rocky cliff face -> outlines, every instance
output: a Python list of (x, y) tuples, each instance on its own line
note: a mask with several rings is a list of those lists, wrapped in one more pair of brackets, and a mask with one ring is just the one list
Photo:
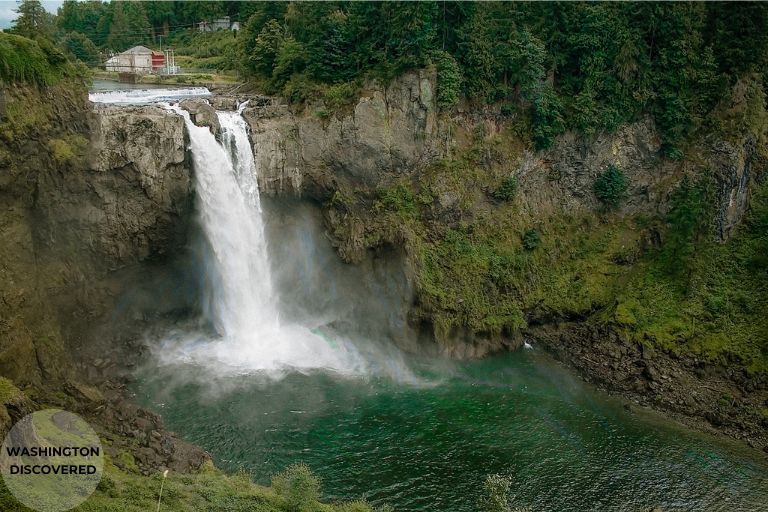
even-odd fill
[[(116, 108), (88, 106), (84, 91), (52, 91), (54, 99), (33, 88), (2, 91), (4, 105), (17, 113), (29, 109), (46, 122), (23, 126), (18, 119), (5, 118), (7, 130), (23, 128), (26, 132), (0, 144), (7, 163), (1, 195), (5, 206), (0, 218), (3, 228), (2, 279), (0, 373), (19, 383), (38, 383), (71, 377), (77, 354), (106, 333), (95, 328), (109, 321), (113, 337), (121, 326), (151, 310), (166, 311), (180, 304), (170, 289), (158, 290), (153, 269), (183, 252), (192, 205), (190, 172), (185, 160), (183, 120), (158, 108)], [(97, 343), (104, 350), (109, 343)], [(152, 295), (163, 300), (147, 300)]]
[[(486, 140), (498, 138), (511, 128), (494, 114), (460, 113), (451, 118), (439, 117), (434, 98), (435, 76), (425, 71), (405, 75), (388, 86), (368, 89), (351, 109), (321, 119), (312, 109), (299, 113), (291, 112), (286, 105), (263, 98), (244, 111), (251, 127), (254, 150), (259, 168), (261, 189), (270, 194), (300, 193), (325, 200), (336, 191), (348, 188), (373, 190), (403, 176), (417, 177), (420, 171), (437, 159), (465, 151), (474, 132), (481, 130)], [(596, 210), (599, 206), (592, 189), (596, 177), (609, 165), (616, 165), (627, 174), (629, 189), (622, 210), (626, 213), (645, 211), (664, 212), (670, 192), (683, 175), (694, 173), (704, 160), (711, 167), (719, 183), (717, 235), (723, 241), (729, 239), (747, 209), (751, 176), (750, 167), (755, 151), (755, 139), (747, 134), (734, 142), (710, 137), (694, 148), (692, 158), (679, 162), (662, 158), (660, 139), (650, 119), (622, 127), (615, 134), (602, 134), (589, 138), (570, 133), (562, 136), (551, 150), (544, 152), (521, 150), (505, 165), (504, 173), (516, 177), (522, 189), (525, 209), (533, 213), (554, 208)], [(457, 193), (444, 186), (442, 197), (437, 197), (443, 207), (450, 207), (458, 201)], [(234, 101), (219, 98), (219, 106), (233, 107)]]
[(264, 191), (274, 194), (303, 191), (314, 196), (320, 196), (338, 189), (336, 183), (345, 182), (351, 185), (372, 188), (387, 181), (388, 177), (407, 174), (431, 160), (439, 150), (438, 140), (440, 135), (434, 94), (435, 88), (435, 74), (424, 71), (408, 74), (384, 88), (378, 87), (364, 90), (361, 98), (349, 111), (322, 118), (312, 111), (296, 114), (283, 105), (263, 102), (246, 109), (245, 115), (251, 127), (255, 154), (260, 174), (259, 179)]
[[(389, 216), (382, 192), (404, 183), (428, 189), (417, 198), (430, 209), (426, 234), (465, 224), (498, 208), (491, 194), (501, 180), (513, 177), (519, 190), (514, 204), (520, 225), (536, 223), (538, 219), (600, 210), (592, 189), (595, 179), (609, 164), (623, 169), (630, 187), (618, 215), (664, 215), (675, 184), (707, 161), (717, 180), (717, 235), (722, 241), (731, 237), (747, 209), (755, 150), (754, 139), (706, 140), (692, 150), (695, 157), (673, 162), (660, 157), (660, 142), (650, 119), (589, 139), (571, 134), (561, 137), (549, 152), (532, 152), (506, 121), (493, 113), (459, 112), (452, 118), (438, 115), (434, 97), (435, 77), (428, 71), (407, 74), (385, 87), (369, 87), (352, 107), (324, 117), (311, 107), (300, 114), (270, 98), (253, 98), (244, 113), (250, 125), (262, 190), (271, 195), (299, 194), (325, 204), (326, 224), (343, 260), (361, 262), (367, 251), (386, 246), (402, 247), (412, 253), (406, 265), (412, 283), (418, 280), (419, 262), (402, 222)], [(166, 311), (188, 305), (184, 290), (158, 306), (148, 298), (159, 285), (152, 270), (184, 251), (192, 208), (190, 171), (186, 160), (183, 120), (157, 107), (89, 107), (70, 96), (74, 104), (42, 116), (48, 121), (38, 134), (40, 142), (28, 137), (24, 147), (4, 146), (3, 158), (12, 163), (4, 188), (11, 206), (2, 218), (8, 234), (6, 272), (11, 275), (3, 303), (10, 313), (3, 325), (10, 340), (0, 361), (9, 376), (39, 380), (44, 372), (61, 372), (53, 361), (67, 358), (51, 341), (63, 336), (74, 350), (85, 345), (83, 337), (95, 338), (91, 326), (112, 313), (119, 302), (123, 317), (142, 318), (149, 310)], [(447, 353), (479, 356), (493, 349), (494, 343), (470, 349), (475, 332), (455, 332), (455, 341), (447, 344)], [(475, 150), (475, 171), (456, 174), (434, 171), (436, 164)], [(196, 122), (219, 132), (214, 109), (202, 100), (183, 101)], [(38, 102), (33, 92), (5, 93), (5, 108)], [(234, 108), (234, 98), (218, 97), (212, 101), (217, 108)], [(30, 160), (40, 172), (13, 174), (13, 169), (29, 167)], [(37, 352), (29, 347), (47, 343), (51, 346)], [(126, 288), (126, 281), (146, 284)]]

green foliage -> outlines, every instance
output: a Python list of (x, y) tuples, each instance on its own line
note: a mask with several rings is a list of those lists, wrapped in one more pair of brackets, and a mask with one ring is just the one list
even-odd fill
[(88, 66), (92, 67), (99, 64), (99, 51), (95, 44), (83, 34), (76, 32), (67, 33), (62, 42), (65, 49), (75, 58), (79, 60)]
[(18, 16), (13, 24), (13, 32), (24, 37), (33, 39), (42, 38), (52, 39), (54, 32), (54, 27), (53, 16), (46, 11), (39, 0), (21, 0), (16, 10)]
[(442, 110), (449, 110), (455, 106), (458, 102), (460, 97), (462, 84), (462, 75), (460, 66), (452, 55), (444, 51), (437, 51), (433, 54), (432, 59), (435, 64), (437, 72), (437, 105)]
[(106, 45), (113, 50), (118, 51), (123, 51), (135, 45), (147, 43), (151, 40), (151, 26), (145, 9), (142, 3), (138, 2), (119, 1), (111, 2), (112, 8), (109, 30), (106, 41)]
[(307, 57), (303, 45), (291, 37), (287, 37), (280, 45), (275, 60), (275, 65), (272, 74), (273, 85), (277, 88), (282, 88), (289, 79), (295, 74), (299, 73), (306, 67)]
[(609, 165), (605, 171), (598, 176), (594, 183), (593, 188), (595, 195), (602, 204), (608, 208), (616, 208), (625, 196), (628, 185), (624, 173), (617, 167), (613, 165)]
[(283, 472), (277, 475), (272, 478), (272, 486), (276, 494), (285, 499), (287, 512), (310, 512), (316, 509), (320, 498), (321, 483), (319, 478), (311, 472), (310, 468), (305, 464), (301, 463), (290, 466)]
[[(375, 70), (381, 76), (390, 77), (403, 70), (426, 64), (434, 33), (433, 17), (435, 9), (433, 4), (423, 3), (391, 4), (387, 3), (313, 4), (299, 3), (282, 12), (267, 13), (258, 9), (245, 24), (242, 40), (242, 50), (246, 71), (266, 85), (268, 90), (290, 96), (284, 89), (293, 74), (302, 74), (304, 82), (343, 83), (360, 75), (360, 70), (368, 71)], [(294, 84), (291, 96), (306, 99), (311, 95), (298, 94)], [(383, 18), (381, 23), (374, 22), (378, 18)]]
[[(158, 43), (161, 36), (190, 58), (189, 66), (221, 70), (241, 70), (271, 93), (279, 93), (302, 102), (316, 97), (308, 91), (322, 91), (325, 86), (349, 82), (362, 83), (365, 78), (389, 79), (404, 71), (433, 64), (437, 71), (437, 102), (439, 109), (451, 109), (462, 95), (474, 103), (503, 103), (506, 112), (529, 117), (536, 148), (549, 148), (555, 137), (569, 129), (592, 135), (651, 114), (655, 119), (667, 157), (679, 158), (687, 141), (721, 98), (726, 84), (733, 84), (747, 73), (764, 73), (768, 62), (768, 4), (748, 3), (739, 10), (717, 3), (512, 3), (497, 2), (437, 4), (433, 2), (306, 2), (290, 4), (271, 2), (77, 2), (66, 0), (56, 20), (61, 33), (79, 32), (100, 48), (120, 50), (136, 44)], [(242, 23), (241, 33), (200, 34), (189, 26), (226, 14)], [(45, 23), (35, 0), (27, 0), (19, 7), (29, 11), (22, 24), (41, 28)]]
[(240, 69), (242, 65), (238, 48), (239, 38), (231, 31), (220, 30), (212, 32), (184, 31), (163, 39), (163, 46), (171, 46), (175, 49), (177, 65), (186, 70), (192, 69), (211, 70), (222, 72), (232, 72)]
[(493, 192), (493, 197), (500, 201), (510, 201), (514, 198), (518, 188), (518, 184), (517, 179), (513, 176), (509, 176), (503, 180), (501, 184), (498, 189)]
[(285, 84), (282, 89), (282, 94), (290, 101), (296, 103), (302, 103), (319, 95), (319, 89), (318, 85), (304, 74), (293, 74)]
[(0, 80), (7, 82), (20, 82), (33, 83), (39, 85), (52, 85), (67, 76), (73, 76), (77, 74), (77, 70), (68, 62), (65, 56), (48, 42), (42, 39), (36, 41), (8, 33), (0, 33)]
[(378, 190), (379, 199), (374, 202), (374, 208), (380, 210), (384, 209), (396, 212), (405, 217), (412, 217), (416, 212), (416, 204), (413, 193), (410, 188), (402, 184), (388, 188), (383, 188)]
[(111, 21), (111, 4), (93, 1), (82, 2), (74, 0), (65, 0), (59, 9), (56, 20), (59, 29), (64, 33), (77, 32), (85, 35), (98, 47), (105, 44), (109, 30), (109, 21)]
[(668, 224), (667, 237), (661, 257), (664, 266), (669, 273), (676, 275), (686, 274), (691, 257), (704, 236), (708, 235), (711, 219), (713, 218), (714, 188), (712, 180), (709, 176), (704, 176), (694, 183), (687, 175), (673, 193), (671, 201), (671, 207), (666, 219)]
[(322, 93), (322, 98), (326, 106), (336, 111), (340, 110), (345, 107), (353, 105), (359, 99), (359, 87), (354, 82), (344, 82), (331, 85), (323, 89)]
[(247, 67), (253, 74), (271, 78), (277, 59), (278, 53), (285, 37), (285, 32), (282, 26), (275, 20), (269, 20), (261, 29), (259, 33), (252, 40), (248, 35), (244, 36)]
[(565, 126), (562, 114), (562, 106), (558, 97), (550, 85), (544, 87), (538, 96), (534, 99), (533, 106), (532, 125), (533, 139), (538, 149), (545, 149), (550, 147), (554, 141), (555, 137), (564, 131)]
[(727, 3), (718, 3), (711, 6), (708, 22), (707, 38), (711, 42), (720, 70), (736, 78), (745, 73), (763, 71), (768, 63), (768, 11), (759, 3), (751, 2), (742, 4), (740, 9), (732, 9)]
[(75, 163), (79, 161), (83, 158), (88, 142), (84, 137), (77, 135), (71, 135), (64, 138), (53, 138), (48, 141), (48, 147), (54, 160), (58, 163)]
[(526, 258), (512, 246), (498, 240), (492, 235), (473, 228), (473, 234), (463, 230), (449, 230), (436, 242), (423, 242), (420, 247), (420, 274), (419, 279), (421, 307), (429, 311), (433, 320), (438, 341), (448, 340), (455, 330), (465, 329), (486, 335), (510, 335), (525, 325), (519, 293), (519, 273), (527, 264)]
[(3, 377), (0, 377), (0, 408), (4, 404), (14, 399), (22, 397), (23, 393), (14, 385), (12, 381)]
[[(276, 488), (263, 487), (253, 483), (245, 472), (227, 476), (208, 463), (197, 473), (182, 474), (170, 472), (164, 483), (161, 510), (168, 512), (184, 512), (192, 510), (201, 510), (221, 512), (289, 512), (293, 511), (356, 512), (372, 512), (372, 508), (362, 501), (329, 505), (322, 504), (317, 501), (317, 495), (312, 492), (306, 492), (303, 498), (296, 493), (291, 494), (290, 485), (299, 488), (308, 484), (307, 478), (316, 478), (294, 466), (275, 478), (279, 480), (285, 477), (290, 481), (287, 493), (278, 492)], [(94, 494), (75, 509), (81, 512), (142, 512), (156, 509), (162, 475), (141, 476), (137, 473), (122, 471), (107, 460), (103, 477)], [(11, 494), (0, 478), (0, 508), (4, 511), (26, 511)]]
[(625, 306), (623, 311), (616, 310), (616, 321), (627, 324), (626, 336), (673, 353), (692, 353), (715, 362), (741, 365), (751, 372), (768, 372), (768, 320), (764, 313), (768, 305), (768, 267), (759, 262), (768, 249), (768, 185), (760, 184), (752, 197), (751, 210), (734, 238), (725, 243), (719, 243), (712, 239), (709, 222), (713, 215), (711, 178), (705, 176), (698, 180), (685, 180), (676, 190), (671, 211), (668, 215), (662, 249), (648, 253), (625, 285), (621, 302)]
[[(732, 241), (720, 244), (711, 237), (716, 182), (702, 169), (680, 183), (673, 191), (668, 212), (660, 216), (605, 215), (598, 217), (589, 212), (540, 211), (534, 220), (513, 203), (500, 202), (491, 208), (477, 208), (477, 188), (492, 187), (508, 172), (510, 141), (500, 134), (479, 139), (456, 159), (437, 162), (420, 173), (419, 180), (380, 190), (365, 224), (365, 243), (374, 245), (385, 240), (402, 240), (413, 260), (417, 298), (414, 316), (431, 324), (438, 343), (449, 343), (470, 333), (482, 337), (509, 337), (529, 322), (544, 322), (559, 318), (587, 318), (590, 322), (610, 324), (627, 338), (670, 353), (694, 355), (707, 360), (738, 365), (754, 373), (768, 370), (768, 272), (768, 181), (753, 188), (749, 212)], [(620, 169), (605, 168), (608, 203), (624, 194)], [(355, 195), (335, 202), (356, 216), (368, 197)]]
[(535, 249), (538, 247), (540, 240), (540, 236), (539, 232), (535, 229), (528, 229), (523, 235), (522, 240), (523, 246), (525, 249), (530, 251)]

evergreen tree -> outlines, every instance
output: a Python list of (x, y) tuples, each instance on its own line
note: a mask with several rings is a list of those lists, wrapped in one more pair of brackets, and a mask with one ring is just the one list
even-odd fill
[(266, 78), (271, 77), (277, 60), (277, 56), (281, 46), (285, 38), (285, 28), (277, 21), (273, 19), (267, 22), (255, 38), (246, 42), (247, 60), (248, 67), (255, 75)]
[(55, 27), (52, 15), (46, 12), (39, 0), (22, 0), (15, 11), (18, 15), (17, 19), (13, 23), (13, 32), (32, 39), (41, 38), (53, 39)]
[(112, 19), (106, 43), (113, 50), (122, 51), (136, 45), (149, 42), (151, 39), (151, 27), (143, 4), (138, 2), (116, 1), (112, 3)]
[(100, 60), (99, 50), (93, 42), (83, 34), (76, 32), (70, 32), (65, 35), (62, 43), (66, 50), (77, 59), (89, 66), (94, 66), (98, 65)]

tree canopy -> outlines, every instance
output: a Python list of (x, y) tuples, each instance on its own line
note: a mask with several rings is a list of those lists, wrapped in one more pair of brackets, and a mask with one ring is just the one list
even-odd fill
[(723, 3), (617, 3), (397, 2), (264, 2), (208, 1), (192, 2), (64, 1), (54, 21), (37, 0), (23, 0), (18, 7), (20, 15), (13, 30), (20, 36), (58, 38), (74, 57), (93, 63), (94, 48), (103, 52), (121, 50), (194, 30), (198, 22), (227, 15), (243, 27), (227, 51), (245, 77), (259, 81), (266, 90), (299, 100), (309, 97), (316, 88), (372, 77), (387, 79), (409, 69), (433, 65), (438, 71), (438, 99), (441, 109), (449, 110), (463, 98), (476, 105), (493, 104), (506, 114), (525, 113), (531, 119), (533, 139), (538, 147), (546, 148), (558, 134), (570, 129), (589, 134), (614, 128), (645, 115), (653, 115), (669, 156), (678, 156), (681, 145), (723, 95), (725, 88), (746, 74), (764, 74), (768, 60), (768, 4), (743, 2), (737, 7)]

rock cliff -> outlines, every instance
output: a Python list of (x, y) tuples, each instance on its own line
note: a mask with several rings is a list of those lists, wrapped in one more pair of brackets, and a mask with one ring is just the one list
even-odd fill
[(363, 90), (360, 98), (349, 110), (323, 117), (311, 109), (301, 113), (294, 113), (284, 105), (274, 102), (255, 104), (244, 111), (251, 128), (255, 154), (260, 174), (259, 178), (264, 192), (275, 194), (302, 190), (318, 197), (334, 190), (339, 181), (370, 188), (386, 182), (389, 177), (411, 173), (432, 159), (438, 150), (439, 128), (434, 96), (435, 78), (433, 73), (423, 71), (418, 73), (409, 73), (385, 87), (370, 87)]
[(25, 126), (11, 116), (4, 119), (6, 126), (26, 130), (0, 144), (7, 163), (2, 189), (4, 208), (0, 218), (3, 228), (1, 326), (4, 343), (0, 352), (0, 373), (19, 383), (38, 383), (72, 376), (72, 363), (93, 340), (104, 351), (110, 346), (96, 327), (109, 322), (115, 337), (123, 321), (151, 311), (162, 312), (179, 304), (170, 288), (162, 290), (163, 300), (146, 301), (141, 292), (159, 273), (152, 269), (183, 253), (192, 206), (190, 170), (185, 161), (183, 120), (157, 108), (130, 108), (90, 107), (83, 90), (51, 91), (56, 101), (34, 88), (3, 89), (3, 104), (14, 113), (30, 110), (43, 121)]

